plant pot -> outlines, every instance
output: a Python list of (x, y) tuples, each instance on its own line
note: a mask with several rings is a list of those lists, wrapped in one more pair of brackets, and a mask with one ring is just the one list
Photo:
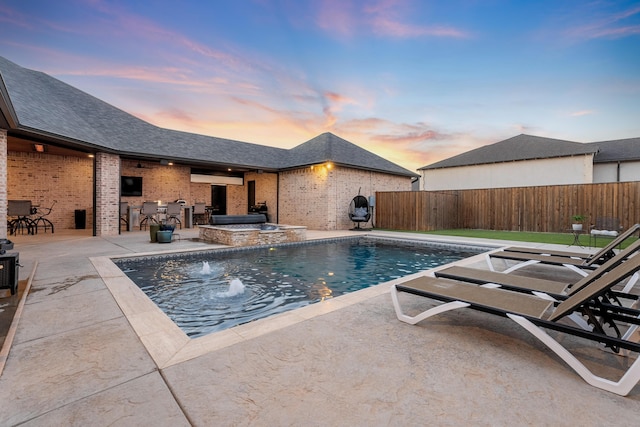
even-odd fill
[(171, 243), (172, 239), (172, 236), (173, 232), (171, 231), (157, 231), (157, 242), (160, 243)]
[(583, 227), (583, 224), (572, 224), (573, 231), (581, 231)]
[(160, 225), (158, 224), (151, 224), (149, 225), (150, 235), (150, 240), (152, 243), (156, 243), (157, 241), (157, 233), (160, 229)]

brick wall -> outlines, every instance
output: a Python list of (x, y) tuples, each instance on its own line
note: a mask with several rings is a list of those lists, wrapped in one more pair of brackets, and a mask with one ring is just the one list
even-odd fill
[(109, 235), (117, 235), (119, 232), (120, 173), (120, 158), (118, 155), (103, 153), (97, 153), (95, 158), (96, 188), (96, 236)]
[(227, 185), (227, 215), (248, 214), (248, 181), (255, 181), (255, 202), (266, 202), (268, 207), (269, 221), (276, 222), (277, 214), (278, 175), (273, 173), (257, 173), (254, 172), (245, 174), (243, 186), (231, 185)]
[(323, 230), (329, 230), (328, 217), (328, 206), (329, 192), (327, 183), (331, 178), (331, 171), (324, 166), (316, 166), (308, 168), (282, 172), (280, 176), (280, 205), (279, 220), (280, 224), (297, 225), (306, 225), (308, 229)]
[(359, 193), (367, 198), (377, 191), (411, 191), (411, 178), (349, 168), (339, 167), (328, 167), (324, 164), (315, 166), (281, 173), (280, 180), (280, 223), (294, 225), (306, 225), (309, 229), (324, 230), (340, 230), (353, 228), (354, 224), (349, 220), (348, 211), (351, 200)]
[(16, 200), (31, 200), (33, 205), (39, 205), (43, 208), (49, 208), (57, 201), (48, 217), (57, 229), (75, 229), (75, 210), (86, 210), (86, 228), (92, 228), (93, 206), (93, 159), (87, 157), (61, 156), (47, 154), (20, 152), (7, 152), (7, 199)]
[(194, 204), (198, 202), (202, 203), (203, 202), (207, 205), (211, 205), (211, 185), (207, 183), (190, 183), (190, 198), (185, 199), (189, 203)]
[[(411, 178), (347, 168), (316, 165), (311, 167), (276, 174), (272, 173), (246, 173), (243, 186), (227, 185), (227, 214), (246, 214), (248, 205), (247, 182), (253, 180), (256, 184), (256, 202), (267, 202), (270, 221), (293, 225), (303, 225), (311, 229), (324, 230), (349, 229), (355, 225), (348, 218), (349, 203), (359, 192), (367, 198), (377, 191), (411, 191)], [(93, 228), (93, 159), (80, 157), (18, 152), (9, 152), (7, 156), (7, 199), (31, 199), (34, 204), (49, 208), (55, 199), (57, 204), (49, 216), (56, 228), (71, 229), (75, 227), (74, 210), (86, 210), (86, 228)], [(124, 176), (139, 176), (143, 178), (143, 195), (139, 197), (121, 197), (132, 206), (141, 206), (143, 201), (149, 200), (167, 202), (182, 198), (191, 204), (201, 200), (211, 205), (211, 188), (210, 184), (190, 183), (190, 166), (165, 166), (155, 162), (142, 162), (127, 160), (119, 160), (118, 156), (101, 154), (96, 161), (96, 168), (104, 171), (97, 178), (99, 188), (96, 195), (98, 206), (96, 228), (99, 235), (117, 233), (119, 225), (118, 215), (119, 185), (118, 173)], [(0, 146), (4, 142), (0, 132)], [(278, 191), (280, 198), (278, 206)]]
[[(158, 162), (141, 162), (122, 159), (120, 168), (122, 176), (131, 176), (142, 177), (142, 197), (122, 197), (122, 201), (128, 202), (130, 206), (141, 206), (144, 201), (156, 201), (160, 200), (164, 204), (180, 199), (184, 199), (189, 203), (195, 203), (195, 197), (191, 194), (190, 173), (190, 167), (177, 165), (162, 165)], [(210, 199), (210, 194), (205, 198)], [(203, 197), (199, 193), (197, 197)]]

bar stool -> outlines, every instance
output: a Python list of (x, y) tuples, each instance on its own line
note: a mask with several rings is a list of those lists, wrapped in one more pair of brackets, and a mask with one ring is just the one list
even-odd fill
[(167, 217), (166, 220), (167, 223), (172, 222), (176, 225), (179, 225), (180, 229), (182, 228), (181, 226), (180, 213), (181, 215), (182, 206), (180, 203), (174, 202), (167, 203), (166, 214)]
[(194, 204), (193, 215), (193, 223), (197, 225), (199, 225), (203, 223), (206, 224), (206, 203), (201, 203), (197, 202)]
[(144, 225), (146, 231), (146, 226), (152, 222), (157, 224), (158, 222), (156, 216), (158, 213), (158, 206), (157, 202), (143, 202), (143, 206), (140, 212), (140, 214), (144, 216), (140, 222), (140, 231)]
[(31, 210), (38, 216), (32, 220), (35, 228), (35, 234), (39, 233), (38, 232), (38, 227), (43, 227), (46, 234), (47, 229), (50, 227), (53, 235), (54, 231), (54, 226), (52, 222), (46, 217), (50, 214), (54, 206), (58, 202), (54, 200), (52, 205), (48, 208), (42, 208), (38, 207)]
[(16, 235), (19, 230), (23, 235), (25, 228), (28, 234), (35, 234), (35, 225), (30, 216), (33, 212), (31, 202), (30, 200), (8, 200), (7, 211), (7, 215), (12, 218), (7, 224), (11, 235)]
[(124, 224), (125, 226), (127, 231), (131, 230), (130, 229), (129, 224), (129, 217), (128, 219), (129, 214), (128, 209), (129, 209), (128, 204), (128, 202), (122, 202), (121, 200), (120, 205), (120, 225)]

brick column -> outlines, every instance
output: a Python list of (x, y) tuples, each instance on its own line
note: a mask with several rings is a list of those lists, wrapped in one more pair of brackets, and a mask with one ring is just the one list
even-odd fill
[(117, 235), (119, 232), (120, 221), (119, 217), (120, 185), (120, 156), (106, 153), (97, 153), (95, 157), (96, 166), (95, 170), (96, 188), (95, 186), (96, 198), (96, 236)]
[(8, 180), (7, 173), (7, 130), (3, 129), (0, 129), (0, 238), (7, 239), (7, 184)]

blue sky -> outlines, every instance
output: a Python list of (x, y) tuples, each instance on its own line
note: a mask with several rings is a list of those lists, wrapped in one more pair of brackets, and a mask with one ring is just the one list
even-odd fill
[(22, 66), (43, 71), (143, 119), (163, 127), (291, 149), (327, 130), (411, 170), (477, 147), (523, 133), (581, 142), (640, 137), (640, 2), (616, 1), (546, 1), (316, 0), (117, 1), (107, 0), (3, 0), (0, 4), (0, 55)]

